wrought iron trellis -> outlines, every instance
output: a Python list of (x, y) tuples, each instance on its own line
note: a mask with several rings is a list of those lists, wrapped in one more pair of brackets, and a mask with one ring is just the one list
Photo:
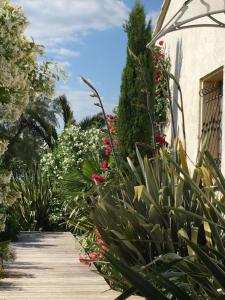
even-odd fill
[[(187, 0), (183, 5), (177, 12), (153, 38), (150, 43), (146, 46), (149, 48), (154, 45), (156, 41), (164, 36), (168, 33), (184, 29), (192, 28), (197, 27), (208, 27), (225, 28), (225, 22), (218, 16), (221, 14), (225, 14), (225, 0)], [(196, 20), (201, 20), (207, 17), (208, 23), (205, 22), (195, 23)], [(198, 6), (194, 6), (197, 2)]]
[(222, 121), (222, 105), (223, 91), (222, 86), (218, 87), (203, 88), (200, 92), (200, 95), (202, 98), (203, 103), (202, 108), (202, 121), (201, 138), (201, 142), (207, 140), (208, 149), (215, 160), (218, 166), (221, 167), (221, 149), (222, 127), (221, 129)]

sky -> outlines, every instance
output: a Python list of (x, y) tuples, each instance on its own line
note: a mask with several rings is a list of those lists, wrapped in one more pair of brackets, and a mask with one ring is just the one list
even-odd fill
[[(123, 29), (123, 24), (128, 17), (129, 13), (136, 0), (36, 0), (11, 0), (22, 6), (28, 19), (29, 23), (26, 34), (45, 47), (45, 52), (46, 58), (55, 60), (65, 69), (68, 78), (65, 82), (61, 81), (57, 84), (56, 95), (66, 94), (73, 110), (77, 121), (99, 112), (99, 108), (93, 105), (93, 98), (89, 97), (90, 92), (86, 86), (80, 81), (80, 76), (83, 76), (94, 84), (102, 97), (107, 112), (110, 113), (115, 106), (118, 105), (120, 90), (121, 76), (126, 60), (126, 53), (127, 39), (126, 34)], [(154, 23), (159, 13), (160, 8), (162, 4), (162, 0), (143, 0), (142, 2), (145, 8), (147, 18), (151, 17)]]

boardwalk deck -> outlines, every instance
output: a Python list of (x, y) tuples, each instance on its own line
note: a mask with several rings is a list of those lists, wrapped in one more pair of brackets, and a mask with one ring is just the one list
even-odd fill
[[(8, 264), (6, 268), (6, 278), (0, 279), (0, 299), (8, 300), (12, 299), (19, 300), (79, 300), (113, 300), (119, 294), (113, 291), (109, 291), (109, 288), (104, 279), (95, 272), (93, 267), (89, 268), (80, 264), (79, 259), (79, 251), (80, 247), (78, 243), (70, 233), (41, 233), (34, 232), (30, 233), (22, 233), (18, 242), (13, 245), (16, 253), (16, 260), (12, 263)], [(136, 297), (132, 297), (129, 299), (136, 299)]]

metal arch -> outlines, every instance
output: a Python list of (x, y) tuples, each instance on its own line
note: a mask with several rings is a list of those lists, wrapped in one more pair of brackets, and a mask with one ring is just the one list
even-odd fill
[[(189, 4), (194, 0), (189, 0), (184, 3), (184, 4), (180, 9), (169, 21), (164, 27), (164, 28), (157, 33), (153, 38), (150, 43), (147, 44), (147, 48), (151, 48), (151, 46), (155, 44), (156, 41), (164, 36), (168, 33), (173, 32), (184, 29), (202, 27), (208, 27), (225, 28), (225, 23), (222, 22), (216, 19), (214, 15), (220, 14), (223, 13), (225, 14), (225, 8), (220, 10), (205, 13), (188, 19), (184, 21), (180, 22), (179, 21), (184, 14), (187, 10)], [(212, 21), (216, 23), (212, 24), (193, 24), (187, 25), (191, 22), (205, 17), (207, 17)]]

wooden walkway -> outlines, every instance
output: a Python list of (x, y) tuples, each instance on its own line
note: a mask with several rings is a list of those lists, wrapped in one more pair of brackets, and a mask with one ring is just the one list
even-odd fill
[[(106, 299), (111, 300), (115, 299), (118, 293), (111, 291), (103, 278), (95, 272), (93, 267), (82, 266), (79, 261), (80, 247), (78, 243), (70, 233), (39, 233), (35, 232), (29, 233), (23, 232), (20, 236), (19, 241), (13, 245), (16, 253), (16, 260), (12, 263), (8, 264), (6, 268), (6, 277), (0, 280), (0, 299), (11, 300), (9, 299), (24, 300), (76, 300), (101, 300)], [(138, 297), (132, 297), (129, 299), (141, 299)]]

